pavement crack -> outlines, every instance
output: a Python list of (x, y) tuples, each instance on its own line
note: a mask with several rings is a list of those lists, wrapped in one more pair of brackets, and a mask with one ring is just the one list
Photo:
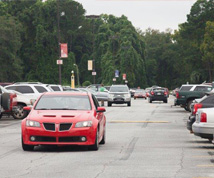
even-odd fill
[(125, 155), (119, 160), (128, 160), (134, 149), (136, 142), (137, 144), (138, 138), (134, 137), (136, 138), (133, 138), (132, 140), (128, 146), (128, 147), (125, 152)]
[(182, 148), (181, 156), (180, 163), (179, 162), (180, 167), (178, 171), (177, 170), (174, 177), (176, 178), (177, 176), (181, 171), (184, 167), (183, 165), (184, 157), (184, 148)]
[(103, 169), (94, 177), (97, 178), (102, 174), (103, 174), (108, 165), (111, 164), (117, 160), (115, 159), (116, 160), (112, 160), (103, 165)]

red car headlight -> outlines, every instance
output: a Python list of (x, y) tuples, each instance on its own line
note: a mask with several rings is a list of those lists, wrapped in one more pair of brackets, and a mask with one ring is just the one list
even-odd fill
[(92, 125), (92, 121), (82, 121), (84, 122), (79, 122), (75, 124), (75, 128), (86, 127), (91, 127)]
[(40, 123), (36, 121), (31, 120), (27, 120), (26, 122), (26, 126), (31, 127), (40, 127)]

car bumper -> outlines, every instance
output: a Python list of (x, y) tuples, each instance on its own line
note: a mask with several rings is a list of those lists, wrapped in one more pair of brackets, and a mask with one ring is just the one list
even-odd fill
[(213, 139), (214, 129), (214, 124), (201, 123), (197, 123), (195, 122), (192, 126), (193, 131), (196, 136), (199, 136), (203, 138), (209, 139)]
[[(24, 129), (24, 132), (22, 136), (24, 143), (30, 145), (93, 145), (95, 141), (96, 135), (96, 131), (93, 127), (79, 128), (72, 128), (68, 131), (49, 131), (45, 130), (42, 128), (34, 128), (28, 127)], [(31, 141), (30, 139), (33, 135), (35, 137), (35, 141)], [(82, 141), (81, 138), (84, 137), (86, 138), (86, 141)]]
[(115, 103), (115, 104), (119, 104), (131, 102), (131, 98), (108, 98), (108, 102)]
[(191, 131), (192, 131), (192, 126), (195, 121), (195, 116), (190, 116), (188, 120), (187, 121), (187, 129)]
[(167, 100), (167, 96), (150, 96), (150, 99), (153, 101), (160, 101)]

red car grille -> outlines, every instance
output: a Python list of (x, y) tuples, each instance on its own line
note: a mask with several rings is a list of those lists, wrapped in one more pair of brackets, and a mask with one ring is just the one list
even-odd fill
[[(70, 129), (72, 125), (72, 123), (61, 123), (59, 127), (59, 131), (66, 131)], [(55, 127), (55, 123), (43, 123), (45, 129), (49, 131), (56, 131)]]
[(59, 131), (60, 130), (61, 131), (65, 131), (70, 129), (72, 125), (72, 123), (63, 123), (61, 124), (60, 125)]
[(44, 126), (46, 130), (53, 131), (55, 131), (55, 123), (43, 123)]

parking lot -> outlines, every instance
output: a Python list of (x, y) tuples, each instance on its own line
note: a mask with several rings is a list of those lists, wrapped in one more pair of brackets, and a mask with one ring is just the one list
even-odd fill
[(107, 122), (107, 137), (105, 145), (101, 145), (98, 151), (88, 151), (86, 147), (79, 147), (75, 146), (67, 147), (36, 147), (34, 151), (24, 152), (21, 147), (21, 120), (15, 120), (9, 117), (3, 117), (0, 121), (0, 167), (1, 177), (87, 177), (91, 178), (100, 177), (127, 177), (131, 178), (150, 177), (205, 177), (214, 177), (214, 146), (209, 141), (195, 136), (186, 129), (186, 124), (189, 114), (182, 108), (172, 106), (174, 97), (170, 96), (168, 103), (158, 102), (148, 103), (148, 101), (143, 99), (132, 99), (132, 106), (128, 108), (126, 104), (122, 105), (117, 105), (113, 104), (111, 108), (105, 102)]

